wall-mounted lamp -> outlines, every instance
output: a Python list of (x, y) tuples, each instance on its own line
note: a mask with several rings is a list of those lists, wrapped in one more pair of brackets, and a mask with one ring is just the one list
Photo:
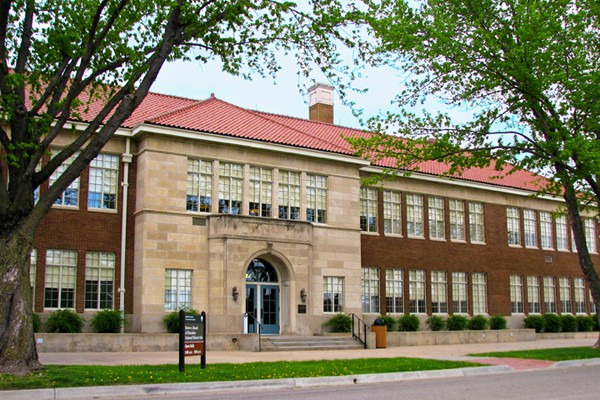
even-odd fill
[(306, 303), (307, 296), (306, 291), (303, 287), (300, 291), (300, 296), (302, 303)]
[(237, 302), (239, 295), (238, 289), (237, 286), (234, 286), (232, 289), (232, 297), (235, 303), (236, 302)]

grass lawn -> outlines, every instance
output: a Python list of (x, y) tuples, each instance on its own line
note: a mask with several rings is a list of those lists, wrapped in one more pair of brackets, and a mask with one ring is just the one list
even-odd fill
[(249, 380), (353, 375), (358, 374), (417, 371), (470, 367), (482, 365), (467, 362), (405, 358), (384, 358), (378, 359), (332, 360), (281, 362), (262, 362), (239, 364), (208, 364), (203, 371), (198, 364), (188, 364), (184, 373), (178, 372), (178, 364), (166, 365), (104, 366), (76, 366), (48, 365), (46, 370), (35, 372), (27, 376), (0, 375), (0, 390), (54, 388), (63, 387), (95, 386), (168, 383)]
[(504, 352), (496, 352), (472, 354), (469, 356), (501, 357), (519, 358), (528, 359), (535, 359), (553, 361), (560, 361), (580, 359), (600, 358), (600, 349), (589, 347), (574, 347), (570, 348), (543, 349), (535, 350), (514, 351)]

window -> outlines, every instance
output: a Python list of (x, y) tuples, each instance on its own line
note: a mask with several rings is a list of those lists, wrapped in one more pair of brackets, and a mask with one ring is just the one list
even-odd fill
[(300, 220), (300, 173), (291, 171), (279, 171), (279, 198), (278, 215), (279, 219)]
[(469, 213), (470, 241), (473, 243), (485, 243), (484, 214), (483, 203), (475, 202), (469, 202)]
[(376, 268), (362, 267), (362, 311), (365, 313), (379, 313), (379, 270)]
[(453, 313), (468, 314), (468, 294), (467, 273), (463, 272), (452, 272), (452, 293), (453, 309)]
[(85, 293), (85, 309), (113, 309), (114, 274), (115, 268), (115, 253), (93, 252), (86, 252), (86, 270)]
[(428, 202), (429, 228), (429, 237), (432, 239), (445, 239), (444, 211), (444, 199), (440, 197), (429, 197)]
[(591, 309), (591, 313), (596, 314), (597, 312), (596, 305), (594, 304), (594, 300), (592, 296), (591, 289), (588, 290), (589, 296), (589, 300)]
[(523, 289), (523, 277), (520, 275), (510, 275), (510, 289), (511, 311), (514, 314), (521, 314), (524, 312)]
[(46, 267), (44, 297), (44, 308), (74, 308), (75, 304), (76, 273), (77, 265), (77, 251), (53, 250), (47, 250), (46, 257)]
[(219, 168), (219, 213), (230, 214), (240, 214), (243, 196), (243, 166), (239, 164), (227, 163), (220, 163)]
[(464, 206), (464, 202), (459, 200), (450, 200), (449, 203), (450, 232), (450, 239), (454, 241), (465, 241), (465, 221)]
[[(78, 207), (79, 189), (79, 177), (77, 177), (54, 202), (55, 205)], [(49, 186), (52, 186), (54, 183), (71, 164), (80, 153), (75, 153), (69, 157), (59, 166), (56, 169), (51, 175), (49, 181)], [(55, 157), (62, 150), (56, 150), (52, 149), (52, 157)]]
[(550, 250), (553, 249), (552, 221), (551, 213), (547, 212), (539, 212), (540, 224), (540, 236), (542, 249), (546, 249)]
[(272, 199), (272, 176), (273, 172), (271, 168), (266, 168), (251, 166), (250, 169), (249, 195), (250, 199), (249, 206), (249, 215), (253, 216), (270, 217), (271, 215)]
[(484, 273), (473, 273), (472, 276), (473, 307), (473, 315), (482, 314), (487, 314), (487, 275)]
[(410, 237), (423, 237), (423, 196), (415, 194), (406, 194), (407, 222), (407, 235)]
[(432, 309), (432, 313), (447, 313), (448, 311), (447, 281), (447, 273), (443, 271), (431, 271), (431, 289)]
[(515, 208), (508, 207), (506, 211), (507, 215), (507, 222), (508, 244), (511, 245), (517, 245), (517, 246), (521, 244), (520, 239), (520, 222), (519, 209)]
[(32, 297), (32, 308), (35, 309), (35, 290), (36, 286), (37, 258), (37, 250), (33, 248), (30, 254), (30, 267), (29, 272), (31, 289)]
[(564, 251), (568, 251), (569, 249), (567, 238), (568, 232), (567, 219), (565, 215), (559, 216), (555, 218), (556, 238), (556, 245), (558, 250)]
[(575, 312), (579, 314), (583, 314), (587, 313), (586, 307), (585, 292), (585, 286), (583, 278), (574, 278), (574, 294), (575, 308)]
[(212, 162), (210, 161), (194, 159), (188, 159), (187, 166), (187, 186), (186, 209), (190, 211), (210, 212), (212, 203), (212, 174), (213, 176)]
[(540, 287), (539, 277), (535, 276), (528, 276), (527, 279), (528, 301), (528, 312), (531, 314), (537, 314), (541, 313)]
[(361, 190), (360, 203), (361, 207), (360, 212), (360, 223), (361, 231), (368, 232), (377, 232), (378, 198), (377, 200), (378, 193), (377, 189), (367, 188), (362, 187)]
[(544, 295), (545, 313), (557, 313), (556, 298), (556, 285), (554, 277), (545, 276), (543, 279), (544, 289)]
[(571, 288), (570, 279), (564, 277), (559, 279), (559, 299), (561, 307), (561, 313), (563, 314), (572, 313)]
[(584, 220), (584, 225), (586, 241), (589, 252), (593, 253), (597, 253), (597, 237), (596, 233), (595, 220), (589, 218)]
[(531, 210), (524, 210), (524, 227), (525, 243), (525, 247), (530, 248), (537, 248), (536, 218), (535, 211)]
[(308, 222), (322, 223), (326, 223), (327, 219), (327, 176), (307, 175), (306, 180), (306, 191), (307, 215), (306, 217)]
[(90, 164), (89, 177), (88, 208), (105, 209), (116, 209), (116, 204), (118, 183), (119, 161), (118, 156), (107, 154), (99, 154)]
[(343, 281), (344, 281), (342, 277), (328, 277), (324, 277), (323, 286), (324, 299), (323, 302), (323, 311), (336, 313), (343, 312)]
[(395, 234), (399, 235), (402, 234), (401, 213), (401, 195), (399, 192), (384, 190), (383, 193), (383, 203), (384, 225), (384, 232), (387, 234)]
[(191, 290), (192, 280), (192, 270), (169, 269), (165, 269), (165, 310), (177, 310), (183, 308), (191, 308), (192, 306), (191, 300), (192, 300)]
[(426, 313), (426, 291), (425, 270), (410, 270), (409, 273), (409, 310), (411, 314), (418, 313)]
[(404, 313), (404, 294), (403, 271), (402, 269), (386, 269), (386, 313)]

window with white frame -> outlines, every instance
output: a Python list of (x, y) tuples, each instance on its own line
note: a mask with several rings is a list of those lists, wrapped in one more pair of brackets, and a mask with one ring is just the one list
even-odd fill
[(165, 310), (169, 311), (192, 307), (192, 270), (174, 269), (165, 269), (165, 289), (164, 296)]
[(588, 289), (589, 299), (591, 311), (592, 314), (596, 314), (597, 312), (596, 306), (593, 299), (591, 291), (591, 289)]
[(545, 313), (557, 313), (556, 292), (556, 285), (555, 278), (550, 276), (545, 276), (543, 279), (544, 301), (545, 309)]
[(323, 311), (326, 313), (336, 313), (343, 312), (343, 289), (344, 277), (339, 277), (325, 276), (323, 280)]
[(388, 269), (385, 271), (386, 279), (386, 313), (397, 313), (401, 314), (404, 313), (404, 290), (403, 269)]
[(362, 270), (362, 313), (379, 313), (379, 268), (363, 267)]
[(422, 238), (424, 234), (423, 231), (423, 196), (416, 194), (407, 194), (406, 197), (407, 225), (407, 237), (418, 237)]
[(196, 159), (188, 159), (187, 164), (187, 185), (186, 208), (189, 211), (210, 212), (212, 203), (213, 164), (211, 161)]
[(301, 188), (300, 183), (301, 177), (299, 172), (280, 170), (279, 173), (278, 188), (279, 194), (278, 217), (281, 219), (296, 220), (300, 220), (300, 198)]
[(327, 177), (316, 175), (306, 175), (306, 220), (310, 222), (321, 223), (327, 223)]
[(597, 253), (597, 242), (596, 227), (595, 220), (590, 218), (586, 218), (588, 219), (584, 219), (584, 225), (586, 241), (589, 252), (593, 253)]
[(523, 211), (524, 219), (524, 229), (525, 243), (525, 247), (530, 248), (537, 248), (536, 217), (535, 211), (527, 209)]
[(550, 212), (539, 212), (540, 224), (540, 237), (541, 245), (542, 249), (546, 249), (549, 250), (553, 249), (552, 219), (552, 216)]
[(90, 163), (88, 193), (88, 208), (95, 209), (116, 209), (117, 201), (118, 180), (119, 166), (119, 157), (116, 155), (101, 153)]
[(467, 272), (452, 272), (452, 295), (453, 313), (458, 314), (469, 314), (468, 305), (468, 291)]
[(115, 261), (115, 254), (104, 252), (86, 252), (85, 296), (84, 307), (87, 309), (113, 309)]
[(537, 314), (541, 313), (540, 283), (539, 277), (535, 276), (527, 276), (527, 288), (528, 306), (528, 310), (529, 314)]
[(514, 314), (520, 314), (524, 313), (523, 288), (523, 277), (520, 275), (510, 275), (510, 289), (511, 311)]
[(387, 234), (395, 234), (399, 235), (402, 234), (401, 207), (401, 193), (395, 191), (383, 190), (383, 206), (384, 228), (384, 232)]
[(518, 208), (509, 207), (506, 209), (507, 219), (507, 225), (508, 245), (521, 245), (520, 236), (520, 216)]
[[(79, 177), (76, 177), (69, 185), (61, 195), (54, 201), (54, 205), (77, 207), (79, 198)], [(69, 157), (59, 166), (55, 170), (51, 175), (49, 179), (49, 186), (52, 186), (54, 183), (71, 164), (80, 153), (75, 153)], [(52, 157), (55, 157), (62, 150), (52, 149)]]
[(473, 306), (473, 315), (482, 314), (488, 314), (487, 285), (487, 275), (484, 273), (473, 273), (471, 276), (472, 280)]
[(362, 232), (377, 232), (378, 195), (377, 189), (362, 187), (360, 194), (360, 227)]
[(449, 208), (450, 230), (450, 239), (454, 241), (465, 241), (465, 223), (464, 202), (461, 200), (449, 200)]
[(219, 165), (219, 213), (228, 214), (240, 214), (242, 205), (244, 176), (243, 171), (243, 165), (231, 163), (221, 162)]
[(469, 212), (469, 227), (470, 241), (473, 243), (484, 243), (485, 241), (484, 213), (483, 203), (477, 202), (468, 202)]
[(32, 297), (32, 307), (35, 311), (35, 293), (36, 283), (37, 261), (37, 250), (33, 248), (30, 254), (30, 265), (29, 272), (30, 282)]
[(428, 199), (429, 232), (429, 237), (432, 239), (445, 239), (444, 206), (444, 199), (440, 197), (436, 197), (430, 196)]
[(47, 250), (46, 255), (45, 288), (44, 286), (44, 308), (75, 308), (76, 275), (77, 265), (77, 252), (65, 250)]
[(431, 271), (431, 293), (432, 309), (432, 313), (436, 314), (448, 312), (448, 304), (447, 281), (447, 273), (444, 271)]
[(254, 216), (271, 217), (273, 177), (273, 170), (270, 168), (266, 168), (254, 166), (250, 166), (249, 193), (249, 215)]
[(570, 279), (562, 276), (559, 280), (559, 299), (561, 307), (561, 314), (571, 314), (573, 311), (572, 307), (571, 292), (571, 286)]
[(422, 313), (426, 313), (426, 279), (424, 270), (409, 270), (409, 311), (411, 314)]
[(574, 289), (574, 293), (575, 311), (577, 314), (583, 314), (587, 313), (585, 295), (585, 284), (583, 278), (573, 278)]
[(556, 241), (557, 250), (565, 251), (569, 251), (568, 240), (568, 231), (567, 219), (565, 215), (555, 217)]

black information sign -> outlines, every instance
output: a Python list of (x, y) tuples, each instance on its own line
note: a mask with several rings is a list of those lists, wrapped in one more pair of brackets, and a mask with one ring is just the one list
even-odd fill
[(185, 369), (185, 357), (201, 355), (201, 368), (205, 370), (206, 364), (206, 314), (204, 311), (199, 315), (186, 315), (185, 310), (180, 310), (179, 354), (179, 369), (182, 373)]

